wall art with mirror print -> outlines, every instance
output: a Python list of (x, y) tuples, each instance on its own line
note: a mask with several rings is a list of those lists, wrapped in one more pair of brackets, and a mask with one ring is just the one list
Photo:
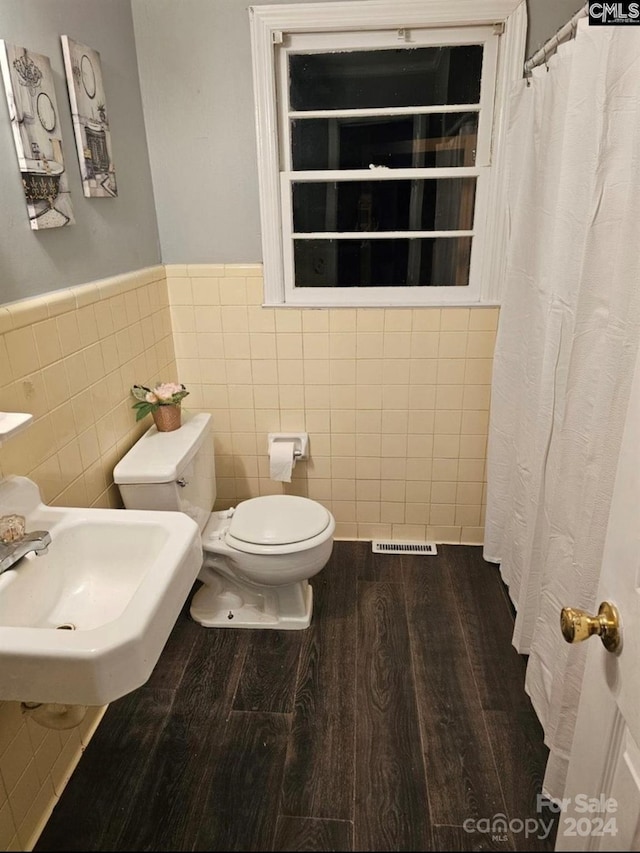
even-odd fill
[(117, 185), (112, 153), (111, 137), (100, 55), (97, 51), (62, 34), (61, 40), (75, 136), (83, 188), (85, 197), (117, 197)]
[(63, 156), (61, 124), (56, 98), (51, 64), (48, 57), (0, 40), (0, 64), (9, 110), (9, 114), (27, 206), (29, 221), (33, 230), (59, 227), (74, 223), (74, 219)]

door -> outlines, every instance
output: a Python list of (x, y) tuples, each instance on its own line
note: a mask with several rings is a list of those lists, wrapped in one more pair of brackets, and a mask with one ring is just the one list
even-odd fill
[(586, 666), (555, 850), (640, 851), (640, 393), (640, 359), (632, 383), (631, 400), (623, 438), (604, 550), (598, 602), (609, 601), (619, 612), (622, 642), (619, 652), (607, 652), (597, 636), (590, 637)]

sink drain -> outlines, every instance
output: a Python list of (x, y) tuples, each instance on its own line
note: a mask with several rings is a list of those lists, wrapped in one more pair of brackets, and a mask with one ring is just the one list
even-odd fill
[(63, 624), (56, 626), (56, 630), (72, 630), (70, 631), (76, 630), (76, 626), (72, 623), (63, 623)]

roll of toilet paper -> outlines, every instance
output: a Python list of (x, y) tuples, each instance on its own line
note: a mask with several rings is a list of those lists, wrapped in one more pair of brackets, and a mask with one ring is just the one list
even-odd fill
[(291, 482), (291, 474), (295, 463), (294, 452), (295, 446), (294, 442), (282, 441), (275, 441), (271, 444), (270, 453), (270, 478), (277, 481), (287, 482)]

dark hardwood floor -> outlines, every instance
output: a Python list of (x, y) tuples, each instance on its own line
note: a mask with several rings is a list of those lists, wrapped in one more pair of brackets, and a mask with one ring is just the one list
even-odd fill
[(496, 566), (483, 562), (481, 547), (440, 545), (437, 556), (373, 555), (370, 543), (339, 541), (326, 568), (312, 580), (315, 600), (312, 627), (303, 631), (207, 629), (190, 620), (186, 604), (150, 680), (144, 686), (110, 705), (34, 850), (39, 851), (168, 851), (197, 850), (248, 851), (553, 850), (553, 831), (545, 839), (536, 805), (547, 755), (540, 727), (523, 688), (525, 661), (511, 646), (513, 614)]

